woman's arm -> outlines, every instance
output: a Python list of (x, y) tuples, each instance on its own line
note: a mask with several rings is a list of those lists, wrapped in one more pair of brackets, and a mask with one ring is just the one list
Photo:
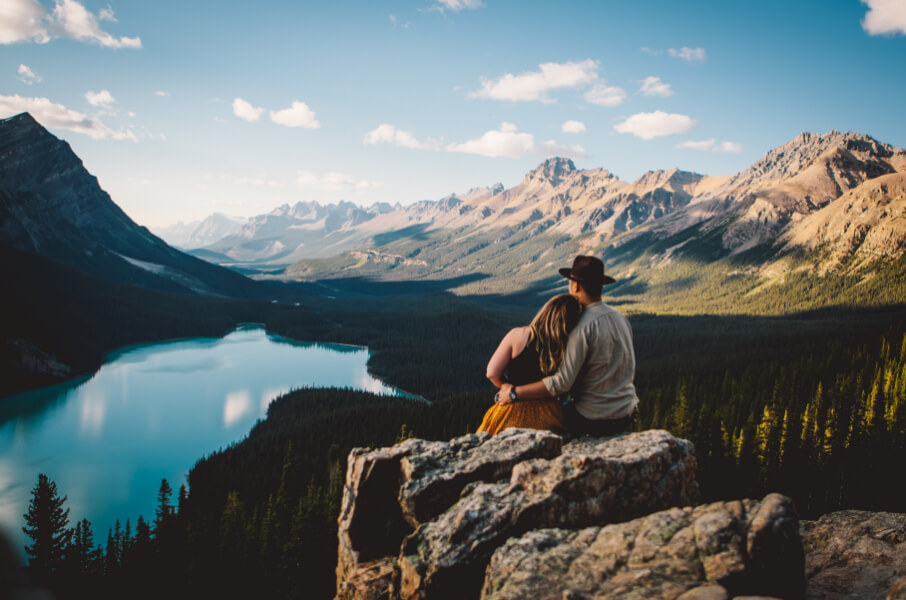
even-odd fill
[(525, 328), (518, 327), (509, 331), (501, 341), (491, 358), (487, 366), (486, 372), (486, 376), (496, 387), (500, 388), (505, 382), (503, 376), (507, 366), (514, 356), (521, 352), (525, 345)]

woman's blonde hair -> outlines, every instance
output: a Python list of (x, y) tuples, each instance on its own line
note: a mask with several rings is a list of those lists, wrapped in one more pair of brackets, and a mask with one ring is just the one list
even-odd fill
[(556, 371), (563, 357), (569, 333), (577, 324), (582, 308), (578, 300), (568, 294), (563, 294), (551, 298), (540, 310), (531, 322), (528, 343), (534, 345), (539, 352), (541, 373), (546, 376)]

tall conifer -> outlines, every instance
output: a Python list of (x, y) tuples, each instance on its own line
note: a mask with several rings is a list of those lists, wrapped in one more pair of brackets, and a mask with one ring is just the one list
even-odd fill
[(60, 567), (73, 533), (68, 527), (69, 521), (69, 509), (62, 508), (68, 497), (59, 497), (56, 485), (46, 474), (40, 473), (29, 504), (28, 511), (24, 516), (26, 524), (22, 531), (34, 541), (24, 548), (30, 560), (30, 566), (38, 577), (49, 577)]

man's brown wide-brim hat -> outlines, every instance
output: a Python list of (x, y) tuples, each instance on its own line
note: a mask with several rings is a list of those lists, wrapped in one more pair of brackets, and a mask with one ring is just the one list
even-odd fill
[(563, 268), (559, 269), (560, 276), (582, 283), (605, 285), (615, 283), (614, 279), (604, 273), (604, 266), (601, 260), (593, 256), (580, 255), (575, 258), (571, 268)]

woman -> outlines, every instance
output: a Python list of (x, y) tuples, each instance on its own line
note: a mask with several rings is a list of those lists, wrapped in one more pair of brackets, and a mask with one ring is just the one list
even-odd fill
[[(581, 312), (581, 303), (567, 293), (554, 297), (545, 304), (528, 326), (514, 328), (505, 336), (489, 361), (487, 368), (487, 377), (498, 388), (505, 382), (521, 385), (537, 381), (556, 371), (562, 359), (569, 333), (575, 327)], [(508, 398), (497, 398), (496, 402), (486, 413), (478, 430), (496, 434), (507, 428), (514, 427), (549, 430), (559, 433), (565, 432), (561, 403), (558, 398), (512, 401)]]

